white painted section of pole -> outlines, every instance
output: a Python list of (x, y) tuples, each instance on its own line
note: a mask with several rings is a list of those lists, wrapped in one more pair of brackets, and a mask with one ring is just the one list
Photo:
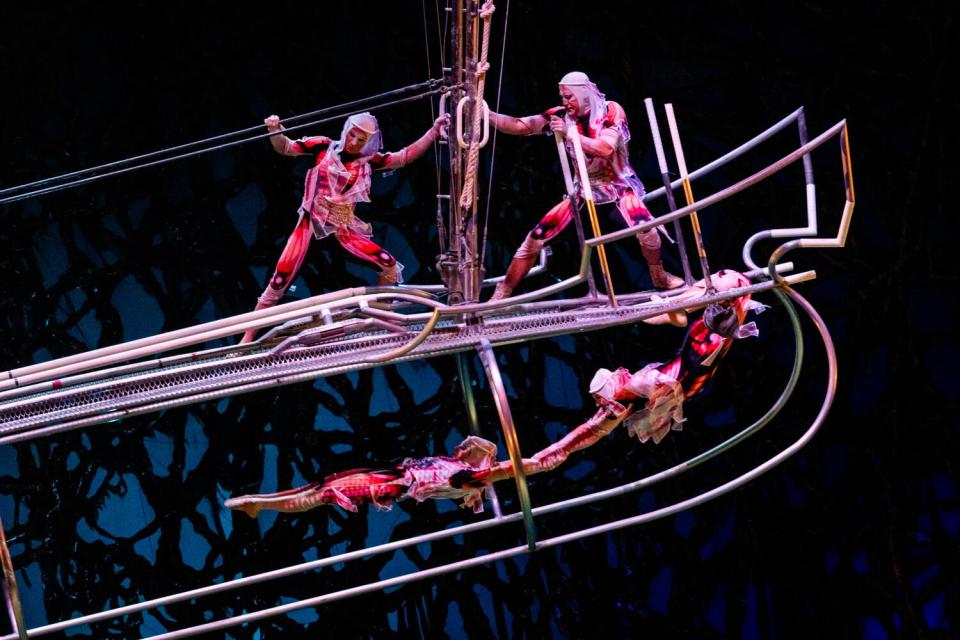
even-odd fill
[(668, 126), (673, 144), (675, 154), (677, 159), (681, 182), (685, 180), (689, 180), (689, 176), (681, 143), (680, 141), (678, 129), (672, 105), (671, 103), (664, 104), (668, 122)]
[(585, 157), (582, 147), (580, 136), (575, 127), (572, 125), (568, 128), (566, 136), (573, 142), (578, 170), (581, 191), (585, 200), (593, 201), (592, 189), (590, 185), (589, 180)]
[(576, 194), (571, 172), (568, 155), (566, 152), (566, 148), (562, 138), (559, 133), (555, 132), (554, 136), (557, 148), (566, 189), (567, 195), (574, 198)]
[(668, 174), (668, 167), (663, 146), (654, 106), (653, 102), (651, 98), (646, 98), (644, 102), (647, 112), (659, 167), (661, 174)]

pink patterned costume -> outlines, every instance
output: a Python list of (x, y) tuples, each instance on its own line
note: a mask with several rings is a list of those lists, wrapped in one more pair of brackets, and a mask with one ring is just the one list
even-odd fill
[(411, 498), (419, 502), (429, 499), (463, 499), (462, 506), (471, 508), (475, 513), (483, 511), (483, 483), (472, 486), (454, 478), (468, 477), (489, 468), (496, 459), (497, 448), (493, 443), (475, 436), (470, 436), (457, 446), (453, 456), (434, 456), (422, 458), (407, 458), (395, 467), (380, 469), (356, 469), (331, 475), (322, 482), (316, 482), (294, 489), (272, 494), (247, 495), (229, 499), (224, 504), (229, 508), (242, 511), (254, 518), (264, 509), (286, 512), (302, 512), (327, 504), (335, 504), (351, 512), (356, 512), (359, 504), (371, 504), (379, 510), (389, 510), (394, 501)]
[[(448, 120), (441, 118), (419, 139), (399, 152), (381, 153), (381, 136), (376, 118), (367, 112), (350, 116), (344, 125), (340, 140), (319, 136), (293, 140), (282, 134), (283, 129), (275, 115), (265, 119), (268, 130), (278, 134), (271, 137), (271, 144), (278, 153), (291, 156), (312, 155), (315, 163), (307, 173), (298, 221), (282, 253), (267, 287), (258, 299), (257, 310), (273, 306), (281, 299), (303, 264), (312, 236), (319, 240), (331, 234), (351, 254), (380, 268), (379, 285), (392, 285), (402, 281), (402, 267), (390, 253), (371, 240), (372, 230), (370, 225), (354, 215), (357, 202), (369, 202), (372, 172), (402, 167), (424, 154)], [(253, 340), (256, 331), (247, 331), (241, 342)]]
[[(499, 132), (517, 135), (532, 135), (556, 133), (564, 137), (567, 128), (573, 126), (580, 135), (585, 157), (587, 172), (595, 203), (599, 206), (615, 207), (625, 225), (634, 226), (650, 221), (653, 217), (643, 203), (644, 187), (629, 163), (628, 143), (631, 137), (625, 112), (617, 102), (607, 100), (583, 72), (571, 72), (562, 78), (559, 84), (563, 106), (552, 108), (538, 115), (515, 118), (491, 112), (491, 121)], [(582, 204), (579, 194), (576, 203), (566, 198), (551, 209), (531, 231), (514, 255), (504, 281), (499, 284), (492, 300), (506, 298), (535, 263), (543, 246), (568, 226)], [(663, 290), (678, 287), (684, 282), (663, 269), (660, 256), (661, 241), (655, 229), (638, 234), (642, 252), (647, 263), (654, 286)], [(565, 148), (574, 168), (576, 161), (572, 140), (565, 140)], [(580, 194), (579, 177), (575, 175), (575, 184)]]
[[(684, 420), (682, 406), (684, 401), (697, 394), (715, 373), (719, 363), (732, 346), (733, 340), (757, 335), (756, 325), (752, 322), (744, 324), (748, 311), (763, 311), (765, 306), (750, 299), (748, 294), (724, 302), (708, 305), (701, 316), (689, 327), (682, 345), (674, 358), (666, 363), (650, 363), (632, 375), (625, 367), (615, 370), (599, 369), (591, 382), (590, 391), (600, 407), (616, 414), (624, 413), (626, 404), (645, 397), (646, 405), (625, 420), (629, 432), (644, 442), (651, 438), (658, 444), (671, 429), (679, 431)], [(742, 274), (729, 270), (721, 270), (710, 277), (718, 292), (750, 285), (749, 280)], [(702, 281), (693, 287), (702, 286)]]
[[(625, 422), (629, 433), (644, 442), (651, 439), (657, 444), (672, 430), (679, 430), (683, 421), (682, 403), (697, 394), (715, 373), (722, 358), (731, 348), (733, 340), (758, 335), (755, 323), (744, 323), (749, 310), (762, 311), (766, 307), (751, 300), (748, 294), (707, 306), (701, 317), (692, 323), (676, 356), (666, 363), (650, 363), (632, 375), (625, 367), (614, 370), (600, 369), (591, 381), (590, 392), (599, 407), (595, 414), (558, 441), (522, 461), (524, 473), (529, 476), (553, 470), (565, 462), (571, 454), (590, 447)], [(323, 481), (279, 493), (241, 496), (227, 500), (225, 505), (254, 517), (263, 509), (291, 512), (305, 511), (324, 504), (335, 504), (350, 511), (357, 511), (357, 505), (371, 504), (380, 509), (388, 509), (393, 501), (412, 498), (419, 502), (428, 499), (463, 499), (463, 505), (480, 513), (485, 486), (513, 477), (515, 468), (510, 460), (496, 462), (497, 449), (495, 444), (472, 435), (457, 447), (452, 457), (438, 456), (405, 459), (399, 466), (375, 470), (357, 469), (329, 476)], [(724, 270), (710, 276), (717, 292), (747, 286), (750, 281), (739, 272)], [(635, 411), (631, 403), (646, 399), (643, 406)], [(690, 288), (705, 290), (701, 281)]]

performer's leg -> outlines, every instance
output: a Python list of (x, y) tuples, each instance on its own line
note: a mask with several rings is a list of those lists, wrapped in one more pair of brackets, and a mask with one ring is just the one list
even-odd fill
[(359, 258), (372, 263), (381, 269), (377, 284), (381, 286), (396, 285), (400, 280), (400, 271), (402, 267), (390, 253), (370, 239), (350, 229), (342, 228), (336, 232), (336, 238), (347, 251)]
[(386, 508), (395, 500), (402, 496), (406, 488), (399, 480), (404, 476), (399, 468), (373, 471), (351, 471), (330, 476), (322, 482), (314, 482), (301, 487), (271, 494), (258, 494), (241, 496), (224, 501), (226, 507), (242, 511), (254, 519), (262, 510), (272, 510), (280, 512), (293, 513), (306, 511), (322, 505), (335, 504), (349, 511), (357, 512), (357, 505), (372, 504), (379, 509)]
[[(306, 214), (301, 216), (281, 255), (270, 282), (258, 300), (255, 310), (259, 310), (274, 306), (282, 297), (301, 267), (307, 252), (312, 235), (309, 218)], [(240, 340), (241, 344), (252, 341), (256, 334), (257, 329), (249, 329)]]
[(494, 293), (490, 300), (498, 300), (509, 297), (514, 289), (536, 263), (543, 246), (567, 226), (576, 214), (576, 207), (570, 199), (566, 199), (552, 208), (528, 235), (513, 257), (503, 281), (498, 284)]
[[(684, 284), (683, 280), (665, 270), (662, 264), (660, 251), (661, 242), (657, 229), (652, 229), (637, 235), (642, 250), (641, 251), (647, 263), (653, 286), (658, 289), (671, 289), (679, 287)], [(619, 209), (626, 223), (630, 226), (635, 226), (650, 221), (652, 217), (649, 211), (644, 205), (641, 199), (629, 190), (619, 201)]]

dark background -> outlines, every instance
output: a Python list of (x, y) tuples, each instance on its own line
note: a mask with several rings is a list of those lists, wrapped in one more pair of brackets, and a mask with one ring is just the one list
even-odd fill
[[(945, 204), (957, 175), (947, 73), (956, 34), (954, 9), (938, 4), (873, 3), (843, 8), (796, 1), (761, 7), (723, 3), (561, 3), (511, 3), (501, 101), (507, 114), (535, 113), (556, 103), (556, 82), (567, 70), (584, 70), (631, 115), (633, 164), (650, 189), (659, 185), (642, 98), (674, 103), (691, 168), (719, 156), (803, 105), (813, 134), (848, 118), (858, 200), (846, 249), (791, 253), (799, 268), (817, 268), (818, 280), (800, 287), (826, 319), (838, 347), (841, 385), (832, 415), (811, 444), (790, 461), (739, 491), (676, 517), (492, 565), (235, 629), (232, 638), (433, 636), (477, 637), (782, 637), (960, 638), (958, 453), (956, 303), (958, 276)], [(0, 450), (0, 506), (30, 627), (476, 519), (447, 502), (398, 505), (391, 513), (345, 514), (334, 508), (251, 521), (218, 506), (230, 495), (295, 486), (334, 471), (449, 451), (466, 433), (457, 372), (452, 359), (409, 364), (191, 407)], [(241, 9), (219, 4), (79, 3), (6, 7), (0, 40), (0, 174), (5, 187), (257, 124), (272, 112), (284, 117), (421, 81), (438, 70), (437, 16), (433, 3), (275, 3)], [(261, 141), (1, 208), (0, 365), (7, 369), (250, 310), (294, 222), (305, 164), (276, 155)], [(770, 296), (759, 339), (740, 343), (703, 394), (688, 405), (685, 428), (658, 445), (641, 445), (620, 432), (530, 485), (535, 502), (553, 501), (634, 480), (704, 451), (757, 418), (780, 392), (793, 351), (785, 312)], [(643, 325), (501, 349), (500, 358), (527, 453), (553, 441), (592, 412), (586, 386), (595, 370), (668, 359), (684, 335), (678, 329)], [(386, 555), (247, 590), (75, 631), (77, 637), (131, 639), (519, 544), (519, 526), (496, 531)], [(794, 400), (770, 427), (730, 453), (663, 486), (540, 522), (543, 538), (669, 504), (719, 484), (765, 460), (799, 437), (817, 411), (824, 387), (823, 352), (808, 322), (805, 376)], [(499, 138), (496, 143), (486, 269), (498, 275), (527, 230), (562, 192), (552, 143), (542, 138)], [(432, 154), (408, 169), (375, 179), (373, 203), (362, 211), (414, 283), (434, 283), (436, 166)], [(800, 166), (701, 214), (713, 267), (741, 268), (739, 246), (756, 229), (799, 225), (805, 217)], [(373, 281), (375, 275), (328, 241), (313, 245), (293, 298)], [(833, 141), (814, 155), (823, 233), (833, 234), (843, 203), (838, 147)], [(760, 150), (693, 185), (700, 197), (768, 165), (797, 144), (794, 128)], [(424, 102), (379, 113), (387, 148), (397, 149), (423, 132), (433, 117)], [(506, 0), (495, 17), (487, 98), (496, 101)], [(572, 272), (576, 249), (569, 231), (556, 241), (549, 280)], [(487, 435), (498, 432), (488, 392), (480, 381), (476, 390)], [(625, 245), (626, 278), (647, 286), (632, 247)], [(510, 485), (499, 491), (508, 511), (517, 508)], [(339, 120), (315, 131), (337, 137)]]

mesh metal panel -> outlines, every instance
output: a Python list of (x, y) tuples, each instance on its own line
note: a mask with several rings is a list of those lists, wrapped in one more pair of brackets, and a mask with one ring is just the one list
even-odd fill
[[(293, 347), (279, 354), (262, 351), (240, 356), (228, 355), (145, 371), (45, 392), (0, 404), (0, 436), (28, 431), (37, 427), (88, 418), (86, 425), (116, 419), (116, 412), (176, 399), (256, 384), (257, 389), (269, 386), (272, 378), (275, 385), (288, 384), (293, 380), (312, 379), (385, 364), (372, 359), (401, 348), (416, 336), (423, 327), (414, 325), (407, 334), (388, 333), (380, 330), (357, 334), (314, 346)], [(587, 307), (570, 308), (563, 305), (502, 313), (485, 319), (482, 324), (440, 323), (421, 345), (393, 362), (397, 362), (438, 356), (476, 348), (483, 336), (495, 345), (604, 328), (632, 322), (678, 308), (669, 301), (611, 308), (590, 300)], [(770, 287), (765, 283), (727, 292), (714, 298), (726, 298)]]

